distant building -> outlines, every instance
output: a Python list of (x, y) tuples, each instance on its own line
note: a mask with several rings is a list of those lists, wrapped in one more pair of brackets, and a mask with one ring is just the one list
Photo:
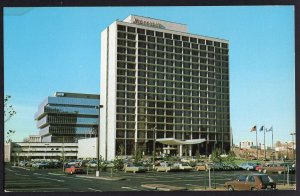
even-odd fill
[(240, 148), (247, 149), (251, 149), (249, 148), (253, 147), (253, 142), (251, 141), (241, 141), (240, 144)]
[(10, 162), (11, 160), (11, 149), (12, 151), (11, 147), (11, 145), (12, 147), (11, 142), (7, 143), (5, 143), (4, 146), (4, 162)]
[(64, 143), (77, 142), (78, 139), (83, 138), (96, 137), (98, 132), (98, 125), (99, 110), (98, 108), (100, 100), (100, 95), (90, 94), (73, 93), (61, 92), (56, 92), (54, 96), (50, 96), (45, 99), (39, 106), (38, 111), (35, 115), (35, 119), (37, 122), (37, 127), (40, 129), (39, 134), (41, 137), (41, 142), (51, 142), (58, 143), (56, 142)]
[(39, 135), (29, 135), (28, 137), (24, 139), (24, 142), (29, 142), (33, 143), (38, 142), (36, 143), (41, 142), (41, 136)]
[(11, 160), (5, 159), (7, 162), (12, 161), (17, 162), (23, 160), (34, 160), (39, 159), (54, 160), (54, 159), (58, 160), (62, 160), (77, 159), (77, 153), (78, 147), (77, 143), (39, 143), (33, 142), (35, 143), (25, 142), (14, 142), (9, 144), (10, 148), (10, 154), (6, 154), (10, 159)]

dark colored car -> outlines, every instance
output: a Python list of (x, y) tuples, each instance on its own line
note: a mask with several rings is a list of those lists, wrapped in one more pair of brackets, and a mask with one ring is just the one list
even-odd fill
[(251, 174), (247, 175), (241, 175), (237, 177), (237, 179), (231, 181), (225, 182), (224, 186), (227, 190), (231, 191), (238, 190), (248, 190), (252, 191), (257, 190), (272, 190), (276, 189), (276, 183), (269, 175), (265, 174)]

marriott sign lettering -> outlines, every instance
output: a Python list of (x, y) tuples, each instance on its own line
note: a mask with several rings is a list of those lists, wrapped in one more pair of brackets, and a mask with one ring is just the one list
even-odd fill
[(160, 28), (164, 29), (166, 27), (161, 24), (156, 22), (149, 21), (146, 21), (138, 19), (134, 19), (133, 23), (135, 24), (147, 26), (151, 27)]

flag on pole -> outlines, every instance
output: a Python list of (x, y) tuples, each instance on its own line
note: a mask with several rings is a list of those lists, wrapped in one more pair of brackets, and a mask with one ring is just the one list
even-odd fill
[(250, 132), (254, 132), (257, 131), (256, 125), (254, 126), (253, 126)]
[(270, 127), (270, 129), (267, 129), (266, 132), (268, 132), (273, 131), (273, 127)]
[(262, 126), (259, 130), (259, 131), (263, 131), (264, 130), (264, 126)]

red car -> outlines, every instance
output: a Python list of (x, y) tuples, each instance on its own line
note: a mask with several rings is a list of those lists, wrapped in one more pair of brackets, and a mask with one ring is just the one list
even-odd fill
[(84, 173), (84, 172), (83, 168), (77, 166), (71, 165), (69, 167), (68, 165), (65, 169), (65, 173), (69, 174)]

